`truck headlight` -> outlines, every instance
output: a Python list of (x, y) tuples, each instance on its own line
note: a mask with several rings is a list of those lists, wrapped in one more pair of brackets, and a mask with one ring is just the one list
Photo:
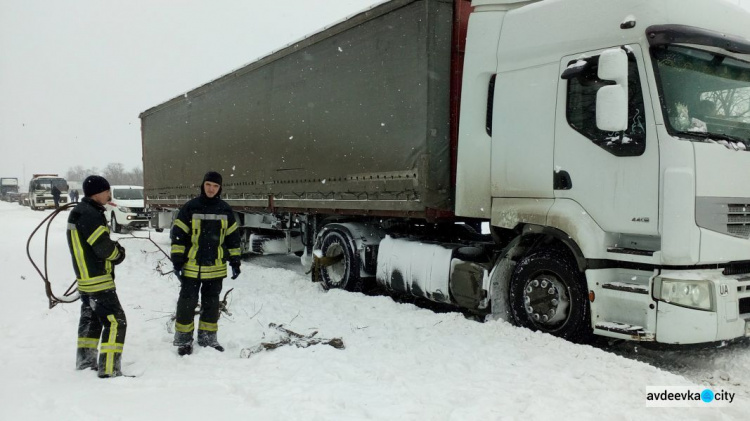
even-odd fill
[(121, 212), (126, 213), (132, 213), (131, 209), (127, 207), (120, 206), (119, 208)]
[(714, 311), (713, 289), (713, 285), (710, 281), (704, 280), (683, 280), (663, 278), (658, 278), (654, 290), (657, 299), (662, 301), (680, 306), (710, 311)]

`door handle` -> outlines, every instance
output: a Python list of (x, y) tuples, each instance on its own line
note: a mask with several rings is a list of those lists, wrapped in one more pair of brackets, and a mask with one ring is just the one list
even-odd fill
[(553, 186), (554, 190), (568, 190), (572, 189), (572, 180), (568, 172), (563, 170), (555, 171), (553, 177)]

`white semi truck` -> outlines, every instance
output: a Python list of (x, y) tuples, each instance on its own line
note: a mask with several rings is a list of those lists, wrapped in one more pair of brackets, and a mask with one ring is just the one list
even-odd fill
[[(730, 340), (750, 335), (750, 85), (750, 13), (724, 0), (471, 0), (394, 0), (385, 2), (141, 114), (146, 201), (158, 213), (157, 226), (168, 227), (175, 210), (196, 192), (203, 173), (214, 169), (224, 174), (223, 198), (236, 209), (246, 252), (263, 252), (269, 240), (286, 244), (284, 251), (304, 250), (313, 257), (315, 273), (326, 287), (358, 291), (369, 279), (392, 291), (422, 297), (577, 341), (596, 335), (633, 340), (683, 344)], [(490, 234), (476, 232), (481, 223), (489, 226)]]

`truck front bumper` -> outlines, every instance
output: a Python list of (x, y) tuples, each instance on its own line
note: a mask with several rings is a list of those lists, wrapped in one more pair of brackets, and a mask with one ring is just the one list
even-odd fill
[[(657, 299), (656, 332), (656, 341), (661, 343), (674, 344), (683, 344), (704, 343), (735, 339), (750, 335), (750, 276), (745, 275), (733, 276), (722, 275), (720, 271), (691, 271), (687, 273), (675, 274), (666, 274), (662, 273), (659, 277), (684, 280), (703, 281), (708, 283), (712, 297), (712, 304), (710, 309), (697, 309)], [(654, 283), (654, 295), (658, 297), (659, 282)]]

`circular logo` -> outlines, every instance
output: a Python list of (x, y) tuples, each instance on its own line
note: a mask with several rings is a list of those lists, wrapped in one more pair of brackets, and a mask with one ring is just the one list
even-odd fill
[(701, 393), (701, 400), (707, 403), (713, 402), (714, 398), (714, 393), (709, 389), (704, 389)]

